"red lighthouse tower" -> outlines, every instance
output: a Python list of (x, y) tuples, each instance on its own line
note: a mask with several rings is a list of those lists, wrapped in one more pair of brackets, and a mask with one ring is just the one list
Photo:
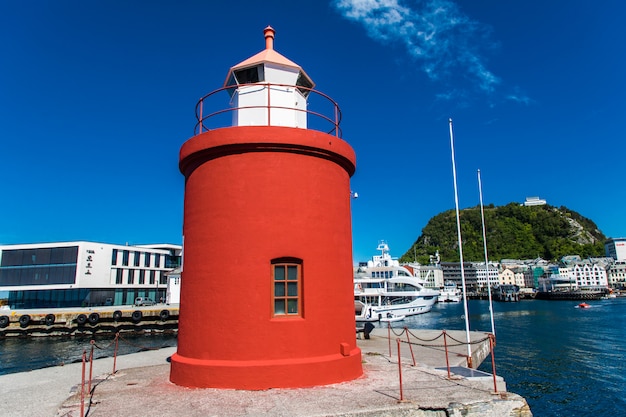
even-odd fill
[[(349, 181), (355, 170), (355, 152), (341, 137), (339, 127), (340, 111), (333, 100), (313, 89), (314, 83), (300, 67), (273, 49), (274, 30), (265, 28), (266, 49), (230, 69), (225, 84), (218, 92), (229, 92), (231, 107), (226, 110), (207, 110), (207, 103), (215, 92), (202, 98), (197, 106), (198, 132), (181, 147), (179, 166), (186, 179), (184, 207), (184, 264), (182, 273), (178, 349), (171, 359), (171, 381), (182, 386), (246, 389), (253, 390), (284, 387), (306, 387), (350, 380), (362, 375), (361, 352), (355, 343)], [(332, 110), (330, 117), (307, 107), (316, 100), (326, 100)], [(226, 113), (232, 114), (231, 126), (210, 129), (211, 123)], [(316, 130), (311, 126), (320, 121), (328, 123), (326, 130)]]

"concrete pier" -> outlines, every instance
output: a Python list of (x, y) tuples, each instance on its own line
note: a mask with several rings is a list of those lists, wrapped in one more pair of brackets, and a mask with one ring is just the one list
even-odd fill
[(0, 310), (0, 337), (23, 336), (69, 335), (79, 333), (107, 333), (149, 331), (177, 331), (179, 310), (179, 305), (156, 304), (151, 306), (135, 306), (131, 305), (76, 308), (31, 309), (25, 310)]
[[(250, 391), (219, 389), (192, 389), (180, 387), (169, 382), (169, 357), (176, 349), (170, 348), (118, 357), (118, 373), (110, 375), (112, 358), (101, 359), (94, 362), (93, 397), (86, 401), (85, 409), (89, 408), (89, 416), (122, 416), (129, 417), (150, 415), (159, 416), (294, 416), (298, 417), (343, 416), (363, 417), (367, 416), (500, 417), (532, 417), (531, 412), (524, 398), (507, 391), (503, 378), (497, 377), (497, 393), (491, 375), (467, 373), (467, 347), (450, 341), (448, 360), (453, 371), (450, 379), (447, 372), (445, 351), (440, 340), (433, 340), (440, 331), (430, 330), (412, 330), (414, 337), (411, 344), (400, 342), (401, 362), (399, 367), (397, 353), (398, 339), (392, 332), (390, 357), (388, 329), (375, 329), (368, 339), (358, 339), (357, 343), (362, 351), (364, 375), (357, 380), (331, 385), (308, 388)], [(79, 416), (81, 364), (74, 364), (59, 368), (51, 368), (25, 373), (0, 376), (0, 408), (5, 416), (49, 416), (66, 417)], [(471, 332), (472, 356), (478, 360), (485, 348), (485, 333)], [(449, 331), (450, 340), (465, 340), (465, 331)], [(402, 373), (402, 395), (400, 391), (400, 369)], [(39, 401), (32, 401), (35, 391)]]

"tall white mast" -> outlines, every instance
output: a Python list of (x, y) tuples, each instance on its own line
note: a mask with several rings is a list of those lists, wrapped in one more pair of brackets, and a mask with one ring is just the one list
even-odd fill
[(459, 250), (463, 296), (464, 311), (466, 334), (468, 357), (468, 362), (471, 366), (472, 359), (469, 326), (469, 319), (467, 297), (465, 276), (463, 254), (460, 220), (457, 184), (457, 179), (455, 161), (455, 159), (452, 119), (450, 117), (449, 122), (450, 137), (452, 160), (453, 176), (455, 199), (457, 230)]
[(480, 169), (477, 170), (479, 190), (482, 227), (483, 241), (484, 251), (485, 263), (487, 274), (487, 282), (490, 316), (492, 333), (495, 337), (495, 328), (493, 312), (492, 296), (491, 291), (490, 279), (487, 247), (485, 222), (484, 213), (483, 199), (481, 178), (481, 174)]

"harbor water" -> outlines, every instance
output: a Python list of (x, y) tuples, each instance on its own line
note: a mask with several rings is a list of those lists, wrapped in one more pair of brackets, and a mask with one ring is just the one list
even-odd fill
[[(583, 416), (606, 417), (626, 414), (626, 297), (608, 300), (588, 301), (590, 308), (580, 309), (577, 301), (559, 301), (527, 300), (515, 303), (493, 303), (496, 338), (495, 357), (497, 374), (505, 379), (508, 390), (525, 397), (535, 417), (558, 417)], [(463, 303), (435, 304), (431, 313), (407, 318), (402, 325), (413, 328), (465, 329)], [(470, 329), (477, 331), (491, 331), (491, 324), (488, 301), (470, 300), (468, 304)], [(488, 358), (478, 369), (491, 373), (491, 362)]]
[[(590, 301), (591, 308), (579, 309), (576, 301), (553, 301), (531, 300), (514, 303), (493, 303), (497, 344), (495, 350), (497, 374), (506, 380), (508, 390), (526, 398), (535, 417), (586, 416), (603, 417), (623, 415), (626, 408), (626, 375), (624, 368), (626, 361), (626, 297), (608, 300)], [(55, 337), (23, 338), (0, 338), (0, 375), (80, 361), (83, 350), (91, 351), (90, 337), (59, 338)], [(409, 317), (401, 322), (393, 323), (394, 327), (407, 327), (411, 329), (431, 329), (464, 330), (463, 303), (436, 304), (430, 313)], [(176, 336), (169, 334), (123, 335), (119, 342), (119, 355), (149, 349), (176, 345)], [(491, 325), (488, 301), (469, 300), (470, 329), (474, 331), (491, 331)], [(111, 356), (114, 348), (112, 335), (102, 335), (95, 339), (94, 357)], [(491, 372), (491, 362), (488, 358), (479, 369)]]
[[(92, 345), (94, 358), (110, 357), (114, 355), (116, 347), (114, 334), (102, 334), (93, 338), (89, 336), (72, 336), (34, 337), (26, 338), (12, 337), (0, 338), (0, 375), (62, 365), (82, 361), (83, 350), (90, 356)], [(121, 334), (117, 344), (117, 354), (121, 355), (153, 349), (176, 346), (176, 334), (155, 333), (142, 335)]]

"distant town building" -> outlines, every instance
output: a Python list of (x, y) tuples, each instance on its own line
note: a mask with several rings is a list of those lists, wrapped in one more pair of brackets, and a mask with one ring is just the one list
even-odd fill
[(500, 271), (498, 279), (499, 279), (499, 283), (502, 285), (515, 285), (515, 274), (512, 269), (505, 268)]
[(626, 289), (626, 260), (617, 260), (611, 265), (607, 271), (607, 277), (610, 288), (617, 289)]
[[(486, 290), (488, 286), (492, 286), (498, 284), (499, 280), (499, 264), (495, 263), (489, 262), (489, 268), (485, 267), (485, 263), (484, 262), (480, 263), (472, 263), (476, 271), (477, 285), (478, 289), (482, 290)], [(487, 279), (489, 278), (489, 284)]]
[(411, 272), (413, 276), (419, 278), (425, 282), (424, 286), (436, 289), (443, 288), (444, 283), (443, 272), (441, 266), (437, 265), (422, 265), (418, 263), (410, 263), (408, 264), (402, 265)]
[(0, 246), (0, 292), (8, 294), (7, 302), (11, 309), (94, 306), (111, 305), (132, 305), (136, 297), (147, 297), (157, 302), (165, 301), (167, 282), (166, 273), (180, 266), (182, 245), (163, 244), (128, 246), (93, 242), (77, 241), (34, 244), (6, 245)]
[(606, 269), (597, 263), (585, 262), (575, 264), (572, 268), (571, 276), (575, 279), (576, 283), (579, 288), (594, 288), (601, 287), (605, 288), (608, 287), (608, 282)]
[(545, 199), (541, 199), (538, 197), (526, 197), (526, 199), (524, 203), (523, 202), (523, 206), (535, 206), (546, 205), (547, 201)]
[[(441, 262), (441, 266), (443, 273), (443, 278), (445, 282), (451, 281), (455, 283), (458, 287), (462, 288), (462, 271), (460, 262)], [(477, 271), (473, 263), (469, 262), (464, 262), (463, 274), (465, 278), (466, 290), (477, 290), (478, 286)]]
[[(525, 279), (524, 268), (509, 268), (505, 267), (500, 270), (498, 277), (501, 285), (516, 285), (521, 288), (525, 288), (527, 287)], [(532, 285), (532, 279), (531, 284), (528, 288), (534, 288), (534, 285)]]
[(605, 250), (606, 256), (610, 257), (616, 260), (626, 260), (626, 238), (609, 238), (605, 243)]

